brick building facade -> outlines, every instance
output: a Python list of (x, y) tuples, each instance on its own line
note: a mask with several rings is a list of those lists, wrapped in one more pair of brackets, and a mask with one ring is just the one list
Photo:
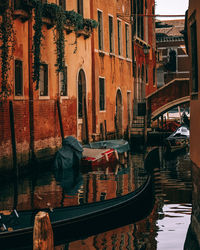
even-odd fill
[[(39, 33), (39, 28), (35, 27), (36, 22), (34, 17), (36, 12), (30, 1), (23, 1), (17, 0), (4, 2), (10, 4), (11, 8), (6, 7), (5, 11), (1, 13), (1, 19), (2, 23), (10, 20), (13, 25), (13, 30), (15, 42), (14, 47), (15, 48), (13, 56), (10, 61), (10, 70), (8, 73), (8, 83), (11, 83), (11, 88), (12, 94), (4, 101), (0, 107), (0, 162), (1, 170), (9, 170), (16, 166), (21, 167), (28, 164), (34, 157), (38, 160), (44, 160), (52, 157), (62, 142), (62, 137), (73, 135), (82, 141), (86, 140), (83, 114), (87, 104), (88, 110), (88, 115), (92, 113), (90, 108), (91, 92), (91, 30), (83, 27), (76, 29), (69, 24), (65, 24), (64, 35), (65, 45), (64, 49), (65, 55), (65, 64), (64, 66), (65, 78), (64, 82), (62, 73), (57, 74), (57, 58), (55, 38), (55, 19), (48, 10), (50, 9), (54, 10), (56, 1), (49, 3), (42, 1), (45, 4), (46, 12), (42, 12), (42, 40), (40, 62), (40, 71), (39, 88), (36, 90), (36, 84), (33, 80), (34, 68), (34, 52), (32, 52), (35, 47), (34, 40), (35, 28)], [(79, 17), (83, 16), (87, 24), (90, 17), (90, 1), (88, 0), (82, 6), (81, 1), (68, 3), (66, 11), (72, 11), (66, 14), (70, 14), (75, 17)], [(60, 7), (65, 10), (64, 2), (60, 2)], [(1, 73), (3, 70), (3, 62), (1, 57)], [(87, 117), (88, 122), (90, 125), (91, 117)], [(3, 90), (3, 81), (0, 89)], [(80, 16), (75, 14), (80, 11)], [(1, 3), (1, 9), (5, 6)], [(90, 130), (92, 126), (88, 126)]]
[[(155, 5), (154, 0), (145, 0), (141, 1), (131, 0), (111, 1), (107, 6), (103, 0), (71, 1), (37, 1), (46, 7), (41, 13), (42, 17), (42, 35), (38, 89), (33, 78), (35, 71), (37, 55), (33, 52), (37, 45), (35, 39), (36, 29), (40, 35), (35, 17), (39, 12), (35, 12), (36, 7), (31, 6), (32, 1), (11, 0), (4, 2), (10, 4), (14, 14), (13, 19), (6, 19), (9, 15), (8, 11), (0, 12), (2, 24), (9, 20), (13, 23), (14, 53), (10, 61), (10, 68), (7, 72), (12, 94), (0, 105), (0, 165), (2, 170), (9, 170), (16, 166), (24, 167), (34, 159), (39, 160), (51, 159), (54, 154), (61, 145), (63, 138), (70, 135), (74, 136), (83, 143), (93, 140), (112, 138), (114, 134), (123, 137), (132, 124), (132, 120), (138, 117), (138, 104), (146, 102), (144, 97), (156, 89), (155, 60), (155, 48), (154, 15)], [(77, 28), (68, 21), (64, 26), (64, 54), (63, 71), (57, 73), (59, 62), (58, 49), (55, 40), (58, 36), (61, 24), (56, 26), (56, 16), (52, 14), (58, 6), (62, 7), (65, 14), (75, 18), (78, 23), (83, 18), (81, 25)], [(95, 19), (99, 24), (94, 30), (94, 22), (88, 22)], [(2, 80), (1, 91), (5, 87)], [(1, 9), (5, 8), (4, 3), (1, 3)], [(1, 70), (3, 70), (3, 61), (1, 61)]]
[(123, 135), (127, 128), (131, 124), (132, 114), (133, 90), (134, 80), (132, 70), (131, 30), (131, 11), (130, 0), (120, 1), (110, 1), (109, 5), (105, 5), (105, 2), (101, 0), (91, 0), (91, 17), (98, 21), (99, 25), (92, 38), (92, 82), (93, 104), (93, 132), (97, 137), (104, 138), (117, 132), (120, 137)]

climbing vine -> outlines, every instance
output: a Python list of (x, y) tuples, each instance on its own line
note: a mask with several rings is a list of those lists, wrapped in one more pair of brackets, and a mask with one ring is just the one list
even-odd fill
[(34, 44), (33, 49), (34, 60), (33, 67), (33, 82), (36, 82), (36, 88), (37, 90), (39, 86), (40, 74), (41, 55), (41, 41), (43, 37), (42, 30), (42, 5), (41, 1), (33, 1), (34, 10), (35, 16), (34, 15), (35, 22), (33, 28), (35, 32), (34, 31), (33, 44)]
[[(32, 8), (34, 9), (34, 23), (33, 30), (34, 28), (33, 45), (33, 55), (34, 59), (33, 66), (33, 82), (36, 82), (36, 90), (39, 86), (40, 75), (41, 57), (41, 44), (44, 37), (42, 31), (43, 17), (48, 17), (52, 22), (53, 29), (54, 33), (54, 42), (56, 45), (56, 49), (57, 59), (55, 65), (57, 69), (57, 72), (63, 72), (63, 76), (65, 77), (64, 71), (65, 65), (65, 35), (64, 33), (66, 26), (72, 26), (75, 32), (85, 29), (87, 31), (92, 31), (93, 28), (96, 28), (98, 23), (94, 20), (88, 19), (84, 19), (81, 15), (74, 11), (66, 11), (60, 6), (53, 3), (43, 3), (39, 0), (28, 0), (21, 3), (28, 6), (29, 13)], [(10, 68), (10, 61), (13, 55), (15, 44), (15, 33), (13, 27), (13, 9), (9, 5), (9, 1), (5, 1), (0, 4), (0, 14), (2, 17), (2, 21), (0, 24), (0, 47), (1, 53), (0, 57), (1, 63), (1, 73), (2, 83), (0, 87), (0, 100), (5, 99), (12, 93), (11, 83), (8, 83), (8, 75)], [(77, 45), (77, 39), (76, 41), (76, 47)]]
[(13, 57), (14, 47), (14, 41), (15, 33), (13, 27), (13, 10), (5, 3), (3, 9), (1, 9), (2, 20), (0, 24), (0, 39), (1, 43), (0, 47), (1, 55), (0, 53), (1, 72), (1, 76), (0, 97), (0, 102), (2, 102), (11, 94), (12, 90), (11, 82), (8, 82), (9, 73), (10, 67), (10, 62)]

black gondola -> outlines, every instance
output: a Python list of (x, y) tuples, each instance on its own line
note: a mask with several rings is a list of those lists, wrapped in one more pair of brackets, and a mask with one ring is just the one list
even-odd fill
[[(66, 241), (71, 241), (86, 237), (118, 227), (139, 221), (149, 215), (152, 210), (154, 203), (154, 193), (152, 175), (149, 175), (142, 186), (134, 191), (126, 195), (108, 200), (68, 207), (55, 208), (53, 211), (47, 210), (49, 214), (54, 234), (54, 240), (55, 244), (61, 243), (63, 238)], [(1, 221), (7, 228), (12, 227), (13, 231), (0, 231), (0, 244), (2, 250), (4, 245), (7, 249), (11, 248), (14, 243), (15, 249), (21, 246), (32, 246), (33, 230), (34, 220), (35, 216), (38, 211), (19, 211), (16, 215), (14, 212), (11, 220), (11, 216), (7, 222), (2, 216)], [(153, 152), (158, 154), (158, 150)]]

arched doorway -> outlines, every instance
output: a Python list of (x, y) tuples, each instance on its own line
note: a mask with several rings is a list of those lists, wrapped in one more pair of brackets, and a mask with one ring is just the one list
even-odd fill
[(115, 120), (115, 124), (117, 136), (118, 138), (122, 137), (122, 95), (120, 90), (118, 88), (116, 96), (116, 109)]
[(87, 143), (88, 141), (88, 119), (87, 114), (86, 95), (86, 79), (84, 71), (82, 69), (79, 71), (78, 80), (78, 140), (82, 141), (83, 143)]

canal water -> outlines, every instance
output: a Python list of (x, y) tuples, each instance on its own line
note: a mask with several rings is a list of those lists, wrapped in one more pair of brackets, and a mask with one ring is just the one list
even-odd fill
[[(156, 176), (156, 201), (153, 210), (149, 216), (143, 220), (136, 223), (127, 225), (122, 227), (83, 239), (72, 242), (67, 242), (64, 238), (62, 242), (55, 246), (55, 250), (68, 249), (72, 250), (83, 249), (111, 249), (156, 250), (183, 249), (186, 236), (190, 221), (192, 197), (191, 170), (191, 161), (187, 152), (174, 155), (167, 158), (163, 157), (162, 152), (162, 148), (160, 148), (161, 156), (161, 166)], [(70, 206), (113, 198), (126, 194), (141, 186), (145, 181), (147, 176), (144, 167), (144, 161), (147, 151), (141, 153), (130, 152), (128, 161), (123, 164), (115, 164), (111, 166), (99, 166), (98, 168), (88, 169), (82, 168), (80, 174), (76, 175), (70, 172), (59, 172), (55, 171), (50, 167), (43, 171), (38, 169), (29, 176), (19, 179), (15, 179), (11, 182), (5, 181), (1, 181), (0, 186), (0, 212), (9, 213), (9, 210), (15, 209), (18, 211), (23, 210), (49, 208)]]

